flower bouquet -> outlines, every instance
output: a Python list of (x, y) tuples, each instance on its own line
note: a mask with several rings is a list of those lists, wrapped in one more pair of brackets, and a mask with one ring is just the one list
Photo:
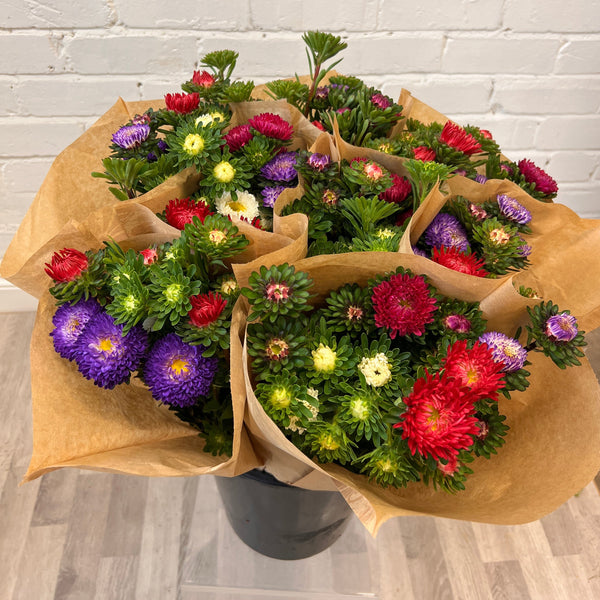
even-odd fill
[(390, 516), (418, 513), (497, 523), (517, 523), (538, 518), (570, 497), (597, 473), (599, 443), (598, 414), (598, 383), (580, 348), (584, 340), (574, 317), (551, 302), (534, 303), (515, 292), (511, 280), (472, 278), (457, 272), (450, 273), (420, 256), (385, 253), (367, 253), (312, 257), (291, 265), (265, 267), (252, 275), (238, 307), (247, 314), (244, 354), (235, 358), (244, 364), (248, 401), (248, 429), (269, 470), (282, 480), (315, 489), (333, 482), (371, 532)]

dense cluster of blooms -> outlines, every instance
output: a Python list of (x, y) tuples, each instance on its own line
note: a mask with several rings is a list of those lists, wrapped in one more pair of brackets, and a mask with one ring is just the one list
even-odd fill
[(531, 231), (529, 225), (532, 219), (531, 213), (515, 199), (502, 194), (485, 202), (475, 204), (460, 196), (452, 198), (434, 218), (418, 242), (414, 251), (448, 268), (474, 276), (481, 277), (504, 275), (511, 271), (523, 269), (528, 265), (528, 257), (533, 249), (526, 243), (527, 236)]
[[(531, 311), (527, 345), (499, 331), (487, 331), (479, 305), (442, 296), (425, 277), (404, 269), (375, 277), (364, 287), (351, 283), (329, 293), (320, 303), (308, 304), (312, 280), (288, 265), (261, 270), (250, 278), (249, 288), (241, 290), (251, 303), (247, 339), (256, 396), (267, 413), (298, 448), (321, 463), (336, 462), (353, 471), (364, 473), (380, 485), (400, 487), (420, 480), (453, 492), (462, 489), (474, 457), (490, 457), (503, 443), (507, 431), (499, 400), (510, 401), (510, 392), (528, 387), (527, 354), (536, 349), (551, 357), (558, 352), (577, 359), (583, 339), (571, 314), (558, 312), (558, 307), (542, 305)], [(556, 362), (564, 368), (569, 361)], [(273, 285), (281, 292), (274, 296)]]
[[(182, 234), (172, 242), (139, 251), (123, 251), (116, 243), (108, 243), (99, 251), (83, 253), (73, 249), (64, 249), (54, 254), (46, 270), (56, 283), (51, 289), (59, 304), (53, 318), (52, 338), (55, 350), (64, 358), (75, 363), (81, 375), (105, 390), (127, 382), (135, 375), (146, 384), (155, 399), (176, 411), (179, 417), (197, 427), (205, 438), (207, 452), (230, 453), (231, 427), (228, 354), (230, 315), (239, 290), (231, 273), (222, 261), (239, 253), (249, 243), (228, 218), (196, 211), (185, 203), (179, 203)], [(183, 223), (183, 210), (194, 214)]]

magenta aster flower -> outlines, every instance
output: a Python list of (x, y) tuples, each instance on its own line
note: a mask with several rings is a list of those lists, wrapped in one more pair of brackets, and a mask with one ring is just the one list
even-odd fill
[(459, 333), (468, 333), (471, 329), (471, 322), (464, 315), (456, 314), (450, 314), (443, 319), (443, 323), (446, 328), (452, 331)]
[(519, 170), (527, 182), (535, 185), (535, 191), (538, 191), (548, 196), (554, 196), (558, 191), (558, 186), (555, 180), (543, 170), (535, 165), (532, 161), (523, 158), (518, 164)]
[(224, 136), (224, 139), (229, 148), (230, 152), (235, 152), (247, 144), (253, 137), (251, 129), (247, 123), (233, 128)]
[(402, 336), (414, 334), (419, 336), (423, 335), (426, 324), (433, 321), (433, 314), (437, 308), (435, 299), (431, 294), (428, 286), (423, 277), (398, 273), (373, 288), (372, 301), (375, 313), (375, 323), (377, 327), (387, 328), (390, 338), (394, 339), (398, 335)]
[(426, 229), (424, 235), (425, 242), (430, 246), (441, 248), (440, 247), (444, 246), (449, 248), (454, 247), (463, 252), (469, 251), (469, 242), (465, 228), (455, 216), (445, 213), (438, 213)]
[(476, 174), (475, 181), (478, 183), (483, 184), (488, 181), (488, 178), (486, 176), (479, 174), (477, 176)]
[(268, 137), (285, 141), (290, 140), (293, 134), (293, 127), (278, 115), (271, 113), (263, 113), (249, 120), (248, 123), (251, 127), (260, 133)]
[(503, 371), (510, 373), (520, 370), (524, 365), (527, 358), (527, 352), (517, 340), (499, 332), (493, 331), (485, 333), (479, 337), (479, 341), (488, 345), (491, 350), (494, 361), (503, 364)]
[(104, 312), (100, 312), (89, 320), (78, 339), (74, 351), (75, 357), (79, 370), (85, 378), (93, 380), (94, 384), (105, 389), (112, 389), (116, 386), (129, 380), (132, 371), (137, 370), (148, 348), (148, 336), (141, 326), (134, 326), (123, 336), (123, 325), (116, 325), (112, 317)]
[(380, 93), (376, 93), (371, 96), (371, 101), (375, 106), (381, 110), (384, 110), (392, 106), (392, 102), (384, 95)]
[(388, 202), (400, 204), (405, 200), (411, 192), (412, 188), (410, 182), (407, 178), (391, 173), (393, 184), (387, 189), (379, 195), (379, 198)]
[(205, 347), (201, 345), (192, 345), (184, 343), (175, 333), (170, 333), (155, 343), (150, 350), (144, 369), (144, 380), (152, 393), (153, 397), (164, 403), (181, 407), (193, 405), (198, 397), (207, 395), (218, 367), (218, 359), (214, 357), (203, 357)]
[(122, 148), (127, 149), (131, 149), (139, 147), (143, 141), (147, 139), (151, 130), (148, 124), (136, 124), (134, 125), (126, 126), (122, 127), (112, 135), (112, 142)]
[(75, 347), (77, 341), (90, 319), (91, 319), (102, 311), (100, 304), (96, 300), (90, 299), (88, 300), (81, 300), (74, 304), (68, 303), (61, 305), (57, 310), (53, 317), (52, 322), (55, 328), (50, 334), (53, 339), (54, 347), (57, 353), (64, 358), (72, 361), (75, 357)]
[(565, 312), (549, 317), (546, 323), (546, 335), (552, 340), (556, 342), (570, 342), (577, 336), (578, 332), (577, 321), (575, 317)]
[(263, 199), (263, 205), (266, 207), (273, 208), (276, 201), (280, 194), (287, 188), (283, 186), (275, 186), (273, 187), (265, 187), (261, 192)]
[(292, 182), (297, 176), (297, 172), (295, 168), (296, 162), (296, 152), (284, 152), (277, 155), (261, 168), (261, 172), (264, 177), (272, 181), (279, 182)]
[(513, 221), (520, 224), (525, 224), (531, 221), (532, 217), (529, 211), (515, 199), (503, 194), (497, 196), (498, 205), (502, 214)]

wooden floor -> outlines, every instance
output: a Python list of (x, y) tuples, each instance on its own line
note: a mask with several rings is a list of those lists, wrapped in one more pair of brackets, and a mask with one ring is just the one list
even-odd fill
[(165, 600), (224, 600), (290, 598), (318, 599), (361, 598), (436, 600), (504, 599), (579, 600), (600, 598), (600, 496), (593, 483), (552, 514), (537, 522), (517, 527), (501, 527), (421, 517), (395, 519), (385, 524), (376, 540), (371, 539), (356, 520), (334, 547), (311, 559), (287, 562), (265, 558), (243, 545), (227, 525), (213, 477), (150, 479), (64, 469), (18, 488), (28, 462), (31, 445), (31, 432), (28, 345), (33, 322), (32, 313), (0, 314), (0, 376), (5, 383), (0, 400), (0, 600), (114, 600), (118, 599)]

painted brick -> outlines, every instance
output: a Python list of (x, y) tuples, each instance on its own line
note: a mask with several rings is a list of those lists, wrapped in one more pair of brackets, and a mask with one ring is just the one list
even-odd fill
[(80, 27), (84, 28), (101, 27), (109, 24), (110, 18), (110, 9), (107, 2), (103, 0), (85, 0), (85, 2), (75, 2), (71, 0), (46, 0), (42, 2), (22, 0), (3, 0), (3, 27), (12, 28), (40, 28), (44, 29), (57, 28), (69, 28)]
[(376, 37), (364, 37), (353, 39), (348, 48), (344, 52), (344, 61), (337, 69), (346, 73), (359, 75), (366, 74), (376, 75), (393, 73), (397, 75), (404, 73), (440, 71), (443, 40), (441, 35), (433, 34), (425, 36), (415, 36), (411, 35)]
[(3, 184), (2, 195), (14, 193), (20, 193), (29, 192), (36, 193), (43, 181), (53, 161), (51, 158), (42, 159), (32, 158), (27, 160), (12, 159), (0, 164), (3, 176)]
[(177, 2), (154, 2), (150, 3), (146, 0), (113, 0), (119, 23), (133, 28), (168, 29), (183, 29), (191, 31), (214, 30), (235, 30), (246, 29), (249, 24), (249, 9), (248, 2), (242, 2), (234, 0), (226, 0), (217, 4), (210, 0), (177, 0)]
[(140, 90), (142, 99), (149, 100), (153, 100), (163, 98), (168, 93), (178, 93), (182, 92), (181, 87), (181, 83), (183, 83), (191, 78), (191, 72), (184, 77), (181, 77), (175, 81), (175, 80), (156, 81), (156, 80), (142, 80), (142, 84)]
[(413, 96), (444, 114), (451, 113), (486, 113), (490, 108), (490, 98), (492, 87), (492, 81), (490, 77), (470, 77), (466, 78), (439, 76), (420, 78), (413, 76), (406, 76), (396, 82), (387, 80), (383, 86), (383, 92), (395, 99), (398, 98), (402, 88), (408, 89)]
[(59, 36), (43, 33), (33, 35), (18, 33), (0, 33), (0, 74), (33, 74), (65, 72), (65, 59), (59, 48), (61, 41)]
[(195, 37), (189, 36), (167, 37), (144, 35), (128, 35), (117, 37), (76, 37), (67, 43), (66, 48), (75, 72), (81, 74), (129, 74), (148, 73), (156, 75), (172, 73), (189, 69), (198, 58), (197, 45)]
[(16, 89), (16, 78), (0, 78), (0, 116), (5, 116), (18, 113), (18, 107)]
[(588, 116), (578, 117), (551, 117), (543, 120), (538, 129), (534, 145), (540, 149), (575, 150), (598, 150), (600, 135), (600, 116)]
[(55, 119), (50, 120), (43, 120), (20, 117), (8, 119), (0, 119), (0, 128), (6, 138), (0, 148), (0, 156), (9, 157), (55, 156), (79, 136), (83, 133), (84, 129), (81, 123), (73, 121), (60, 122)]
[(3, 194), (1, 209), (0, 210), (0, 223), (15, 223), (21, 221), (27, 211), (35, 196), (35, 192), (15, 192), (11, 193)]
[[(540, 119), (528, 118), (520, 118), (512, 116), (494, 115), (487, 114), (470, 115), (449, 113), (447, 116), (458, 123), (464, 126), (468, 124), (477, 126), (490, 131), (502, 150), (506, 152), (516, 149), (521, 149), (534, 148), (534, 142), (536, 131), (539, 125)], [(514, 160), (513, 156), (508, 157)]]
[(595, 113), (600, 105), (600, 78), (589, 78), (554, 77), (550, 78), (534, 78), (525, 80), (516, 78), (497, 78), (492, 101), (497, 111), (501, 112), (519, 114), (578, 114)]
[(567, 3), (562, 0), (546, 0), (542, 3), (538, 0), (506, 0), (504, 8), (504, 26), (516, 32), (597, 32), (600, 19), (600, 0), (571, 0)]
[(119, 97), (129, 100), (137, 100), (140, 96), (137, 79), (112, 78), (65, 76), (63, 77), (48, 77), (30, 78), (22, 81), (16, 91), (20, 104), (20, 114), (38, 116), (87, 116), (100, 115), (110, 108)]
[(560, 46), (560, 41), (556, 39), (509, 37), (492, 38), (476, 36), (478, 37), (452, 38), (448, 39), (442, 61), (442, 72), (449, 73), (476, 73), (480, 74), (517, 73), (529, 73), (538, 75), (551, 72), (554, 67), (555, 56)]
[(252, 78), (256, 76), (263, 76), (271, 79), (292, 77), (296, 72), (300, 75), (308, 73), (308, 66), (303, 42), (299, 36), (275, 36), (271, 37), (266, 34), (231, 38), (223, 36), (201, 40), (199, 56), (216, 50), (229, 49), (239, 52), (235, 75), (240, 78)]
[(412, 0), (382, 0), (378, 25), (378, 29), (383, 30), (401, 31), (436, 30), (488, 30), (500, 28), (502, 21), (502, 4), (494, 0), (473, 0), (466, 2), (462, 0), (425, 0), (417, 3)]
[(597, 218), (600, 213), (600, 183), (596, 182), (584, 186), (574, 185), (559, 185), (559, 191), (556, 201), (567, 206), (573, 210), (580, 216), (584, 218)]
[(592, 178), (595, 171), (600, 165), (600, 158), (597, 153), (587, 152), (569, 151), (571, 152), (557, 152), (552, 154), (546, 166), (548, 172), (555, 180), (563, 182), (585, 182)]
[(333, 0), (326, 2), (319, 0), (294, 0), (286, 2), (273, 2), (269, 0), (255, 0), (251, 3), (252, 25), (254, 30), (289, 30), (301, 32), (315, 30), (334, 32), (341, 31), (372, 31), (376, 29), (377, 15), (377, 0)]
[(600, 39), (592, 40), (571, 40), (562, 47), (559, 52), (556, 61), (555, 72), (561, 74), (569, 74), (590, 73), (597, 74), (600, 70)]

